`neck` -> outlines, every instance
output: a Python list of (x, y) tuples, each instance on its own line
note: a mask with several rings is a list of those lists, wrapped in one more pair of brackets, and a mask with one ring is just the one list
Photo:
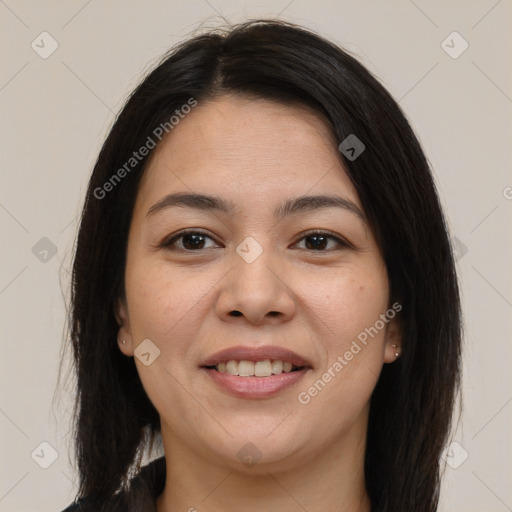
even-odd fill
[[(255, 465), (240, 472), (228, 464), (221, 463), (177, 442), (170, 431), (162, 423), (162, 435), (166, 457), (166, 483), (164, 491), (157, 499), (157, 512), (194, 511), (222, 512), (241, 509), (247, 512), (258, 512), (262, 510), (286, 512), (296, 512), (301, 511), (318, 512), (326, 510), (340, 512), (370, 512), (371, 506), (365, 487), (364, 474), (364, 458), (366, 429), (356, 424), (336, 442), (319, 451), (313, 456), (306, 456), (303, 465), (290, 467), (275, 464)], [(367, 418), (361, 418), (363, 424)]]

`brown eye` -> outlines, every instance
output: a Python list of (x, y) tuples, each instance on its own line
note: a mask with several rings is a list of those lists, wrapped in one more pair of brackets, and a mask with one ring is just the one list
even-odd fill
[(185, 231), (187, 232), (182, 232), (174, 236), (162, 244), (164, 247), (170, 250), (179, 250), (192, 252), (201, 250), (210, 247), (204, 247), (208, 239), (213, 241), (213, 238), (201, 232), (195, 231)]
[[(304, 249), (313, 251), (322, 252), (329, 252), (337, 247), (347, 247), (350, 245), (340, 238), (329, 233), (319, 232), (314, 232), (309, 234), (308, 234), (298, 241), (300, 242), (305, 241)], [(328, 247), (330, 241), (335, 241), (334, 247)]]
[(306, 248), (309, 249), (317, 250), (321, 249), (325, 249), (328, 244), (328, 241), (330, 237), (322, 236), (324, 235), (315, 235), (311, 236), (305, 237), (306, 243)]

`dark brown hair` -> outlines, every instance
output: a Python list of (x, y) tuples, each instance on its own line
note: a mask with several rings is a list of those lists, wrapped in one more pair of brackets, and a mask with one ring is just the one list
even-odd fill
[(142, 387), (133, 359), (123, 356), (116, 343), (118, 325), (113, 313), (115, 301), (124, 293), (124, 274), (128, 232), (137, 191), (148, 157), (144, 158), (109, 190), (105, 198), (98, 198), (98, 191), (173, 113), (192, 98), (199, 102), (228, 92), (290, 103), (299, 103), (314, 109), (328, 124), (336, 141), (340, 143), (352, 133), (365, 144), (365, 151), (354, 161), (341, 157), (362, 204), (383, 255), (390, 280), (390, 301), (402, 303), (403, 351), (398, 362), (384, 366), (371, 400), (365, 464), (366, 486), (375, 512), (434, 512), (439, 498), (441, 453), (448, 437), (460, 375), (461, 315), (457, 279), (448, 233), (429, 166), (417, 139), (398, 104), (363, 65), (345, 51), (309, 30), (282, 21), (254, 20), (225, 31), (214, 31), (190, 38), (171, 51), (132, 93), (105, 140), (90, 180), (78, 234), (73, 269), (70, 326), (77, 382), (75, 438), (80, 482), (78, 497), (86, 496), (103, 503), (119, 489), (142, 446), (146, 443), (145, 430), (153, 436), (160, 430), (159, 416)]

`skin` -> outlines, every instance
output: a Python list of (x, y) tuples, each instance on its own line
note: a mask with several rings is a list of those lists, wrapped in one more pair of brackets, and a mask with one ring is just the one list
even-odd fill
[[(130, 358), (141, 341), (149, 339), (160, 349), (160, 355), (147, 367), (135, 356), (137, 368), (146, 392), (160, 414), (167, 469), (166, 488), (157, 501), (157, 512), (204, 510), (211, 512), (242, 509), (246, 512), (266, 510), (285, 512), (330, 510), (368, 512), (371, 507), (364, 487), (363, 461), (370, 398), (383, 365), (396, 360), (394, 344), (401, 345), (398, 317), (388, 322), (308, 404), (299, 403), (298, 394), (309, 389), (350, 347), (353, 340), (390, 308), (387, 270), (369, 225), (352, 212), (341, 208), (316, 209), (276, 220), (272, 212), (282, 201), (304, 195), (339, 195), (362, 209), (359, 198), (343, 167), (337, 145), (322, 119), (304, 107), (288, 106), (271, 101), (228, 95), (198, 104), (154, 151), (139, 189), (129, 234), (124, 297), (118, 301), (119, 349)], [(233, 345), (259, 346), (269, 344), (288, 348), (308, 359), (313, 366), (299, 382), (266, 399), (238, 399), (219, 389), (199, 366), (204, 358)], [(232, 214), (173, 206), (148, 215), (148, 210), (168, 194), (178, 192), (211, 194), (232, 201), (236, 207)], [(187, 237), (174, 241), (175, 251), (162, 245), (171, 235), (187, 228), (196, 228), (210, 236), (196, 250)], [(238, 245), (251, 235), (264, 251), (254, 262), (248, 263), (235, 252)], [(318, 250), (303, 233), (312, 230), (327, 230), (352, 244), (349, 248), (328, 237)], [(236, 453), (250, 441), (262, 456), (252, 467), (242, 463)]]

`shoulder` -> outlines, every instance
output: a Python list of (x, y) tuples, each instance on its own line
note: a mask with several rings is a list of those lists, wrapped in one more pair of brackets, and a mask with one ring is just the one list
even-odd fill
[(71, 504), (61, 512), (136, 512), (156, 512), (156, 498), (160, 495), (164, 488), (166, 471), (165, 464), (165, 457), (160, 457), (142, 468), (140, 472), (130, 482), (128, 489), (118, 493), (103, 503), (99, 505), (87, 498), (83, 498)]
[(98, 509), (91, 504), (87, 499), (82, 499), (78, 501), (76, 501), (63, 510), (62, 512), (96, 512)]

